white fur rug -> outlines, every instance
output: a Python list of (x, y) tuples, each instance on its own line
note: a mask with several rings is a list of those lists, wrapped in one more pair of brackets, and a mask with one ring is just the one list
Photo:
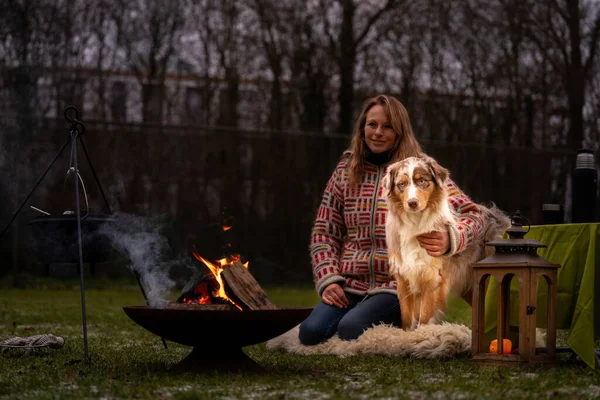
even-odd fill
[[(305, 346), (300, 343), (298, 337), (299, 325), (287, 332), (266, 342), (266, 349), (303, 355), (324, 354), (342, 356), (349, 356), (363, 354), (375, 355), (404, 356), (421, 359), (429, 359), (446, 358), (470, 355), (471, 345), (471, 329), (464, 325), (444, 322), (440, 324), (423, 325), (412, 331), (406, 331), (390, 325), (378, 325), (366, 330), (357, 340), (343, 341), (336, 335), (326, 342), (312, 346)], [(536, 341), (540, 347), (545, 346), (545, 333), (538, 328), (536, 332)]]
[(304, 355), (325, 354), (343, 356), (349, 356), (361, 354), (400, 356), (407, 356), (424, 359), (446, 358), (469, 354), (471, 345), (471, 330), (467, 326), (445, 322), (438, 325), (423, 325), (412, 331), (406, 331), (390, 325), (378, 325), (366, 330), (357, 340), (343, 341), (336, 335), (326, 342), (312, 346), (305, 346), (300, 343), (298, 337), (299, 326), (267, 342), (266, 346), (268, 350), (286, 352)]

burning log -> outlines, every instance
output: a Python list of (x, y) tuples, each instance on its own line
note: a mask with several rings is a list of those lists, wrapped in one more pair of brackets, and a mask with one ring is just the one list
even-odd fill
[(228, 310), (237, 310), (233, 304), (202, 304), (194, 303), (190, 304), (186, 303), (170, 302), (165, 305), (165, 309), (181, 309), (185, 310), (198, 309), (200, 306), (202, 310), (221, 310), (219, 311)]
[(240, 310), (274, 310), (279, 309), (270, 299), (247, 269), (247, 264), (242, 264), (237, 256), (234, 260), (222, 259), (218, 261), (219, 265), (212, 264), (194, 252), (194, 256), (208, 267), (211, 273), (206, 275), (190, 290), (183, 293), (175, 303), (169, 303), (166, 308), (187, 309), (196, 309), (200, 307), (204, 310), (229, 310), (235, 307)]
[(226, 291), (228, 291), (248, 309), (252, 310), (271, 309), (279, 309), (270, 299), (244, 265), (238, 261), (233, 263), (229, 266), (225, 267), (221, 275), (226, 285)]

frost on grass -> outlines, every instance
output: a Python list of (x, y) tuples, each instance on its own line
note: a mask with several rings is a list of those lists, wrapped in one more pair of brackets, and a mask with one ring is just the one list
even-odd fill
[[(302, 400), (306, 399), (313, 400), (322, 400), (331, 398), (331, 395), (327, 393), (323, 393), (312, 389), (303, 389), (305, 390), (290, 391), (284, 390), (269, 393), (269, 395), (275, 398), (282, 398), (283, 395), (287, 399), (295, 399)], [(260, 394), (256, 393), (251, 397), (243, 397), (244, 399), (249, 398), (255, 398), (257, 399), (264, 398), (265, 393)]]
[(80, 387), (76, 384), (69, 382), (61, 382), (60, 385), (61, 385), (63, 389), (72, 390), (78, 390), (79, 388)]
[(408, 398), (416, 400), (417, 399), (427, 399), (431, 398), (431, 394), (427, 392), (422, 391), (408, 390), (407, 391), (403, 391), (403, 392), (407, 397)]
[(461, 400), (469, 398), (473, 398), (471, 397), (473, 396), (468, 393), (462, 392), (451, 392), (440, 390), (430, 394), (427, 398), (433, 399), (436, 400), (448, 399), (455, 400)]
[(255, 399), (280, 398), (302, 400), (323, 400), (330, 399), (333, 395), (312, 389), (303, 389), (295, 390), (287, 388), (285, 389), (277, 389), (270, 385), (258, 385), (254, 386), (242, 385), (236, 386), (228, 385), (227, 393), (223, 395), (223, 388), (208, 388), (200, 386), (185, 385), (180, 387), (162, 387), (155, 392), (163, 398), (171, 398), (178, 392), (183, 392), (203, 394), (221, 395), (219, 400), (242, 400)]
[(438, 390), (433, 392), (425, 391), (407, 390), (399, 389), (390, 394), (387, 394), (392, 396), (387, 398), (391, 399), (403, 399), (405, 398), (413, 400), (440, 400), (444, 399), (457, 400), (461, 400), (465, 399), (472, 398), (472, 394), (466, 392), (458, 391)]
[(441, 384), (446, 382), (450, 379), (447, 375), (443, 374), (424, 374), (420, 380), (425, 384), (432, 384), (430, 385)]
[(346, 381), (345, 385), (345, 389), (350, 390), (358, 390), (362, 389), (366, 387), (372, 387), (373, 383), (371, 379), (364, 379), (366, 374), (353, 373), (349, 376), (345, 376), (344, 379)]
[(48, 395), (46, 390), (28, 390), (30, 391), (26, 391), (19, 393), (19, 398), (22, 399), (34, 399), (43, 398), (44, 395)]
[(195, 392), (193, 391), (200, 392), (203, 390), (201, 387), (193, 385), (189, 385), (173, 386), (158, 388), (155, 392), (159, 398), (164, 399), (172, 398), (174, 395), (174, 393), (180, 393)]
[(555, 397), (558, 395), (566, 395), (575, 398), (580, 398), (591, 399), (600, 398), (600, 386), (596, 385), (591, 385), (586, 387), (563, 387), (547, 392), (547, 397)]
[(596, 398), (600, 397), (600, 386), (596, 385), (590, 385), (590, 386), (584, 389), (584, 391), (590, 399), (591, 398)]
[(80, 331), (82, 326), (74, 326), (62, 324), (41, 323), (41, 324), (16, 325), (16, 331), (22, 331), (26, 332), (35, 331), (46, 331), (43, 333), (49, 333), (54, 331), (58, 332), (62, 332), (69, 331), (67, 332)]
[(140, 341), (132, 338), (128, 339), (124, 339), (122, 337), (120, 341), (116, 341), (110, 344), (106, 345), (106, 347), (113, 349), (131, 348), (134, 347), (140, 346)]
[(137, 333), (137, 329), (135, 333), (133, 330), (122, 330), (117, 333), (126, 337), (132, 336), (133, 335)]
[(525, 372), (519, 373), (521, 372), (516, 372), (508, 377), (508, 379), (515, 381), (515, 380), (530, 379), (537, 379), (539, 378), (539, 374), (531, 372)]

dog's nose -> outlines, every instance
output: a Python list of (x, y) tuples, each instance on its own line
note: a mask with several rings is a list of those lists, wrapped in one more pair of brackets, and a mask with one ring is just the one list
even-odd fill
[(418, 206), (418, 200), (414, 199), (410, 199), (409, 201), (408, 199), (408, 204), (409, 208), (413, 210), (417, 208)]

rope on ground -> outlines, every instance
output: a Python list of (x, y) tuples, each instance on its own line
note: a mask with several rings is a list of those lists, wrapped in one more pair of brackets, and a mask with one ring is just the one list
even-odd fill
[(50, 334), (43, 334), (27, 337), (15, 337), (0, 342), (0, 354), (5, 355), (11, 354), (11, 350), (23, 350), (22, 356), (28, 355), (32, 350), (37, 349), (46, 348), (59, 349), (63, 347), (65, 343), (65, 339), (61, 337)]

